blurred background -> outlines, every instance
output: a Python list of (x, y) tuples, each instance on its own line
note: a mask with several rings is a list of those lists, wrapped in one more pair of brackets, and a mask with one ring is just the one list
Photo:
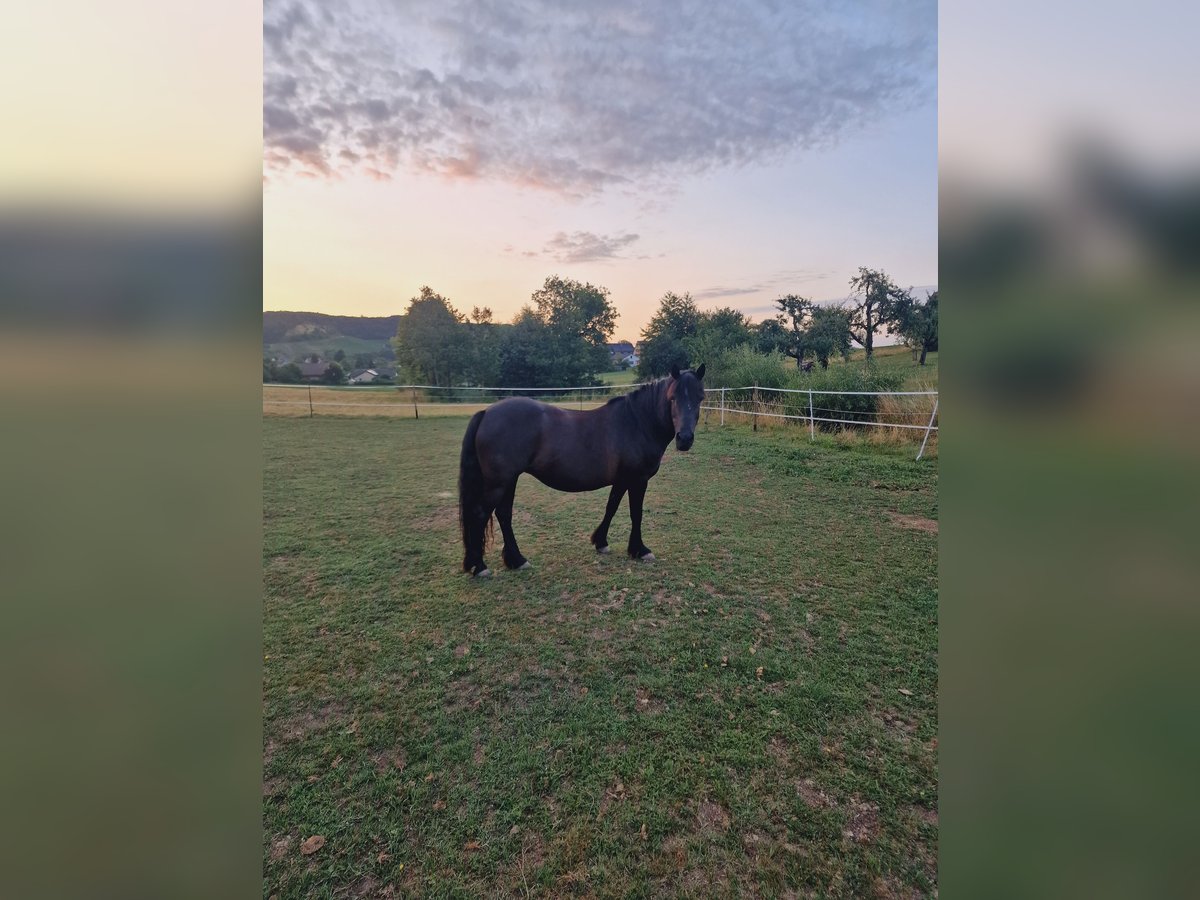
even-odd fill
[(0, 122), (0, 406), (4, 464), (0, 469), (0, 593), (4, 598), (0, 645), (0, 717), (0, 894), (7, 896), (213, 897), (253, 895), (261, 881), (260, 403), (257, 382), (261, 284), (261, 8), (222, 0), (197, 4), (127, 1), (99, 4), (70, 1), (7, 8), (0, 57)]
[(1196, 782), (1193, 763), (1200, 750), (1195, 692), (1196, 558), (1200, 389), (1200, 123), (1195, 116), (1197, 64), (1189, 45), (1200, 21), (1195, 5), (1177, 4), (946, 4), (940, 14), (940, 281), (950, 297), (943, 401), (940, 662), (942, 750), (940, 885), (946, 896), (1184, 896), (1195, 891)]

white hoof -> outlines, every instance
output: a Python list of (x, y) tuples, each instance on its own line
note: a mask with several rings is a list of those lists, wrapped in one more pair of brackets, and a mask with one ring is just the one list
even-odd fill
[(639, 558), (641, 561), (645, 562), (654, 561), (656, 558), (652, 552), (648, 552)]
[(604, 545), (606, 546), (596, 548), (598, 554), (608, 554), (612, 551), (608, 545)]
[(527, 560), (522, 565), (517, 568), (518, 571), (532, 569), (531, 563)]
[(487, 578), (492, 576), (491, 570), (485, 568), (478, 572), (475, 576), (477, 578)]

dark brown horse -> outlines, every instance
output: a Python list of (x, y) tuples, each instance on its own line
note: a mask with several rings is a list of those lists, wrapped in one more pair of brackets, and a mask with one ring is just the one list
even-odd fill
[(464, 438), (461, 456), (459, 488), (461, 530), (465, 550), (463, 570), (477, 576), (490, 575), (483, 556), (494, 510), (504, 537), (502, 556), (508, 569), (521, 569), (530, 565), (520, 551), (511, 526), (515, 487), (521, 474), (529, 473), (556, 491), (581, 492), (612, 486), (604, 516), (590, 539), (598, 552), (609, 553), (607, 531), (625, 493), (629, 493), (632, 528), (627, 551), (634, 559), (651, 560), (655, 557), (642, 541), (641, 526), (643, 500), (649, 479), (658, 471), (665, 450), (673, 439), (681, 452), (690, 449), (703, 396), (704, 365), (694, 371), (673, 367), (670, 375), (589, 411), (568, 410), (525, 398), (507, 398), (472, 416)]

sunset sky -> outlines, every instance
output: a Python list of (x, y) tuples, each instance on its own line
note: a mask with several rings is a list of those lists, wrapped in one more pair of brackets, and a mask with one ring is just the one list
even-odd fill
[(833, 11), (824, 3), (528, 2), (348, 2), (309, 4), (268, 0), (264, 12), (264, 308), (370, 315), (400, 314), (423, 283), (446, 295), (460, 310), (489, 305), (501, 321), (510, 319), (550, 273), (607, 286), (620, 315), (615, 337), (636, 339), (665, 291), (690, 292), (703, 309), (729, 304), (761, 320), (775, 297), (790, 291), (824, 301), (846, 296), (848, 279), (860, 264), (885, 270), (901, 285), (929, 289), (937, 280), (937, 202), (936, 3), (864, 2)]

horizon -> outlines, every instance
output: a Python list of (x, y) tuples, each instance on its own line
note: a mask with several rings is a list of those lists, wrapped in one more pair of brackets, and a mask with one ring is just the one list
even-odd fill
[(805, 3), (778, 10), (752, 0), (682, 19), (656, 5), (609, 0), (572, 13), (548, 7), (502, 12), (461, 2), (412, 4), (401, 17), (364, 0), (317, 8), (268, 0), (264, 8), (264, 310), (371, 316), (402, 314), (424, 284), (464, 311), (488, 305), (498, 321), (510, 321), (551, 273), (606, 288), (619, 314), (614, 340), (640, 334), (666, 292), (690, 293), (702, 311), (728, 305), (761, 321), (775, 297), (791, 293), (837, 303), (859, 265), (885, 270), (898, 284), (924, 289), (937, 281), (936, 4), (923, 1), (862, 16)]

